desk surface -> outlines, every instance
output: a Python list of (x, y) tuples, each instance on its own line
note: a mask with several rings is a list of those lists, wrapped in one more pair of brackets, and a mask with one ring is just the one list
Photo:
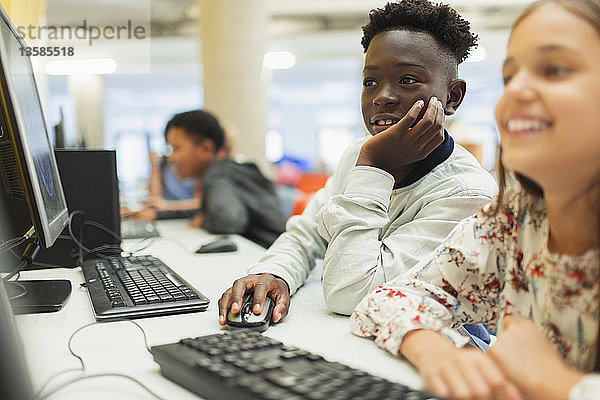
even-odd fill
[[(162, 236), (150, 242), (130, 240), (123, 245), (128, 250), (135, 250), (152, 243), (138, 254), (151, 254), (158, 257), (211, 300), (208, 311), (195, 313), (141, 319), (135, 320), (145, 330), (150, 346), (178, 341), (182, 338), (215, 333), (222, 329), (217, 323), (217, 302), (221, 294), (236, 278), (245, 275), (247, 267), (261, 256), (264, 249), (240, 237), (234, 237), (239, 249), (236, 253), (212, 254), (196, 254), (192, 251), (214, 236), (200, 230), (189, 228), (183, 220), (160, 221), (158, 227)], [(320, 354), (333, 361), (338, 361), (415, 388), (421, 388), (421, 379), (409, 365), (379, 348), (370, 340), (354, 336), (349, 329), (348, 318), (328, 312), (324, 303), (319, 270), (315, 269), (303, 287), (292, 297), (290, 313), (283, 321), (269, 328), (264, 335)], [(80, 285), (84, 280), (80, 269), (62, 269), (26, 271), (21, 274), (21, 279), (70, 279), (73, 286), (71, 297), (61, 311), (54, 313), (15, 316), (24, 344), (26, 357), (36, 392), (52, 376), (64, 370), (80, 367), (79, 361), (70, 354), (67, 346), (69, 338), (77, 329), (94, 321), (92, 309), (86, 292)], [(79, 332), (73, 339), (72, 347), (85, 361), (87, 373), (117, 372), (135, 377), (161, 396), (168, 399), (198, 399), (197, 396), (162, 376), (159, 368), (145, 348), (142, 335), (138, 328), (127, 322), (95, 324)], [(78, 382), (56, 393), (51, 399), (152, 399), (151, 395), (128, 380), (111, 377), (104, 377)], [(77, 371), (59, 376), (50, 383), (47, 389), (56, 387), (77, 376)]]

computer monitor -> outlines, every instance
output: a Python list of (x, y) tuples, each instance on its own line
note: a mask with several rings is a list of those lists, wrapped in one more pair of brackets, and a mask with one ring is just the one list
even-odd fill
[(39, 98), (30, 58), (20, 51), (26, 46), (3, 10), (0, 21), (0, 93), (1, 109), (0, 146), (2, 150), (3, 172), (8, 191), (16, 195), (24, 194), (28, 205), (39, 242), (42, 247), (51, 246), (68, 222), (68, 210)]
[(30, 58), (24, 54), (23, 49), (27, 47), (2, 8), (0, 6), (0, 164), (5, 192), (26, 202), (35, 232), (36, 239), (40, 246), (46, 248), (51, 246), (67, 224), (69, 219), (67, 206), (39, 97)]

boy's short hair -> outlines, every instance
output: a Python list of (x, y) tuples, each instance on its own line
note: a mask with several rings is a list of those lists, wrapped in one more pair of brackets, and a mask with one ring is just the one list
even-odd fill
[(209, 139), (215, 143), (215, 151), (220, 149), (224, 144), (224, 132), (217, 118), (208, 112), (203, 110), (193, 110), (176, 114), (168, 122), (165, 128), (165, 137), (170, 128), (176, 127), (184, 129), (191, 138), (198, 144), (203, 139)]
[(470, 23), (464, 19), (450, 6), (441, 3), (435, 4), (427, 0), (403, 0), (399, 2), (389, 3), (382, 8), (371, 10), (369, 14), (369, 22), (362, 27), (363, 33), (361, 44), (366, 52), (373, 37), (381, 32), (399, 30), (407, 30), (426, 33), (435, 38), (442, 48), (448, 51), (457, 65), (463, 62), (468, 56), (471, 48), (477, 46), (478, 36), (470, 31)]

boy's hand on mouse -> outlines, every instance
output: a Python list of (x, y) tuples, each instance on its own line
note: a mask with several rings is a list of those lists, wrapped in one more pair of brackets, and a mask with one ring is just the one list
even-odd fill
[(532, 320), (511, 316), (505, 318), (502, 332), (498, 336), (497, 342), (488, 351), (489, 355), (502, 370), (505, 375), (518, 386), (523, 393), (532, 398), (557, 399), (566, 399), (571, 388), (582, 378), (582, 374), (568, 368), (563, 362), (560, 356), (539, 327)]
[(363, 144), (356, 165), (365, 165), (380, 168), (392, 174), (398, 181), (408, 174), (410, 165), (425, 158), (444, 141), (444, 110), (441, 102), (435, 97), (431, 97), (426, 111), (421, 120), (415, 123), (424, 105), (423, 100), (417, 101), (400, 121), (383, 131), (373, 136)]
[(267, 295), (273, 299), (275, 303), (272, 316), (272, 320), (275, 324), (287, 315), (290, 304), (290, 297), (288, 287), (285, 281), (270, 274), (265, 273), (258, 275), (251, 274), (235, 281), (232, 287), (225, 291), (219, 300), (219, 324), (224, 325), (230, 308), (235, 314), (241, 310), (243, 296), (248, 290), (253, 290), (254, 294), (253, 307), (253, 313), (258, 314), (262, 311), (265, 301)]

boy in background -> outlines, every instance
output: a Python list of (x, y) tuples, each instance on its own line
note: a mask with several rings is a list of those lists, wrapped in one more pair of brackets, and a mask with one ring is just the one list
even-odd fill
[[(224, 130), (216, 117), (204, 110), (194, 110), (177, 114), (166, 124), (165, 137), (172, 150), (167, 160), (179, 179), (194, 178), (201, 183), (201, 207), (192, 219), (194, 224), (212, 233), (224, 233), (239, 234), (264, 247), (269, 247), (285, 227), (285, 217), (282, 213), (273, 183), (261, 174), (257, 166), (251, 163), (238, 163), (228, 158), (224, 153), (225, 139)], [(154, 209), (150, 219), (161, 218), (166, 213), (172, 213), (172, 210), (161, 211)], [(146, 217), (151, 210), (145, 209)]]

